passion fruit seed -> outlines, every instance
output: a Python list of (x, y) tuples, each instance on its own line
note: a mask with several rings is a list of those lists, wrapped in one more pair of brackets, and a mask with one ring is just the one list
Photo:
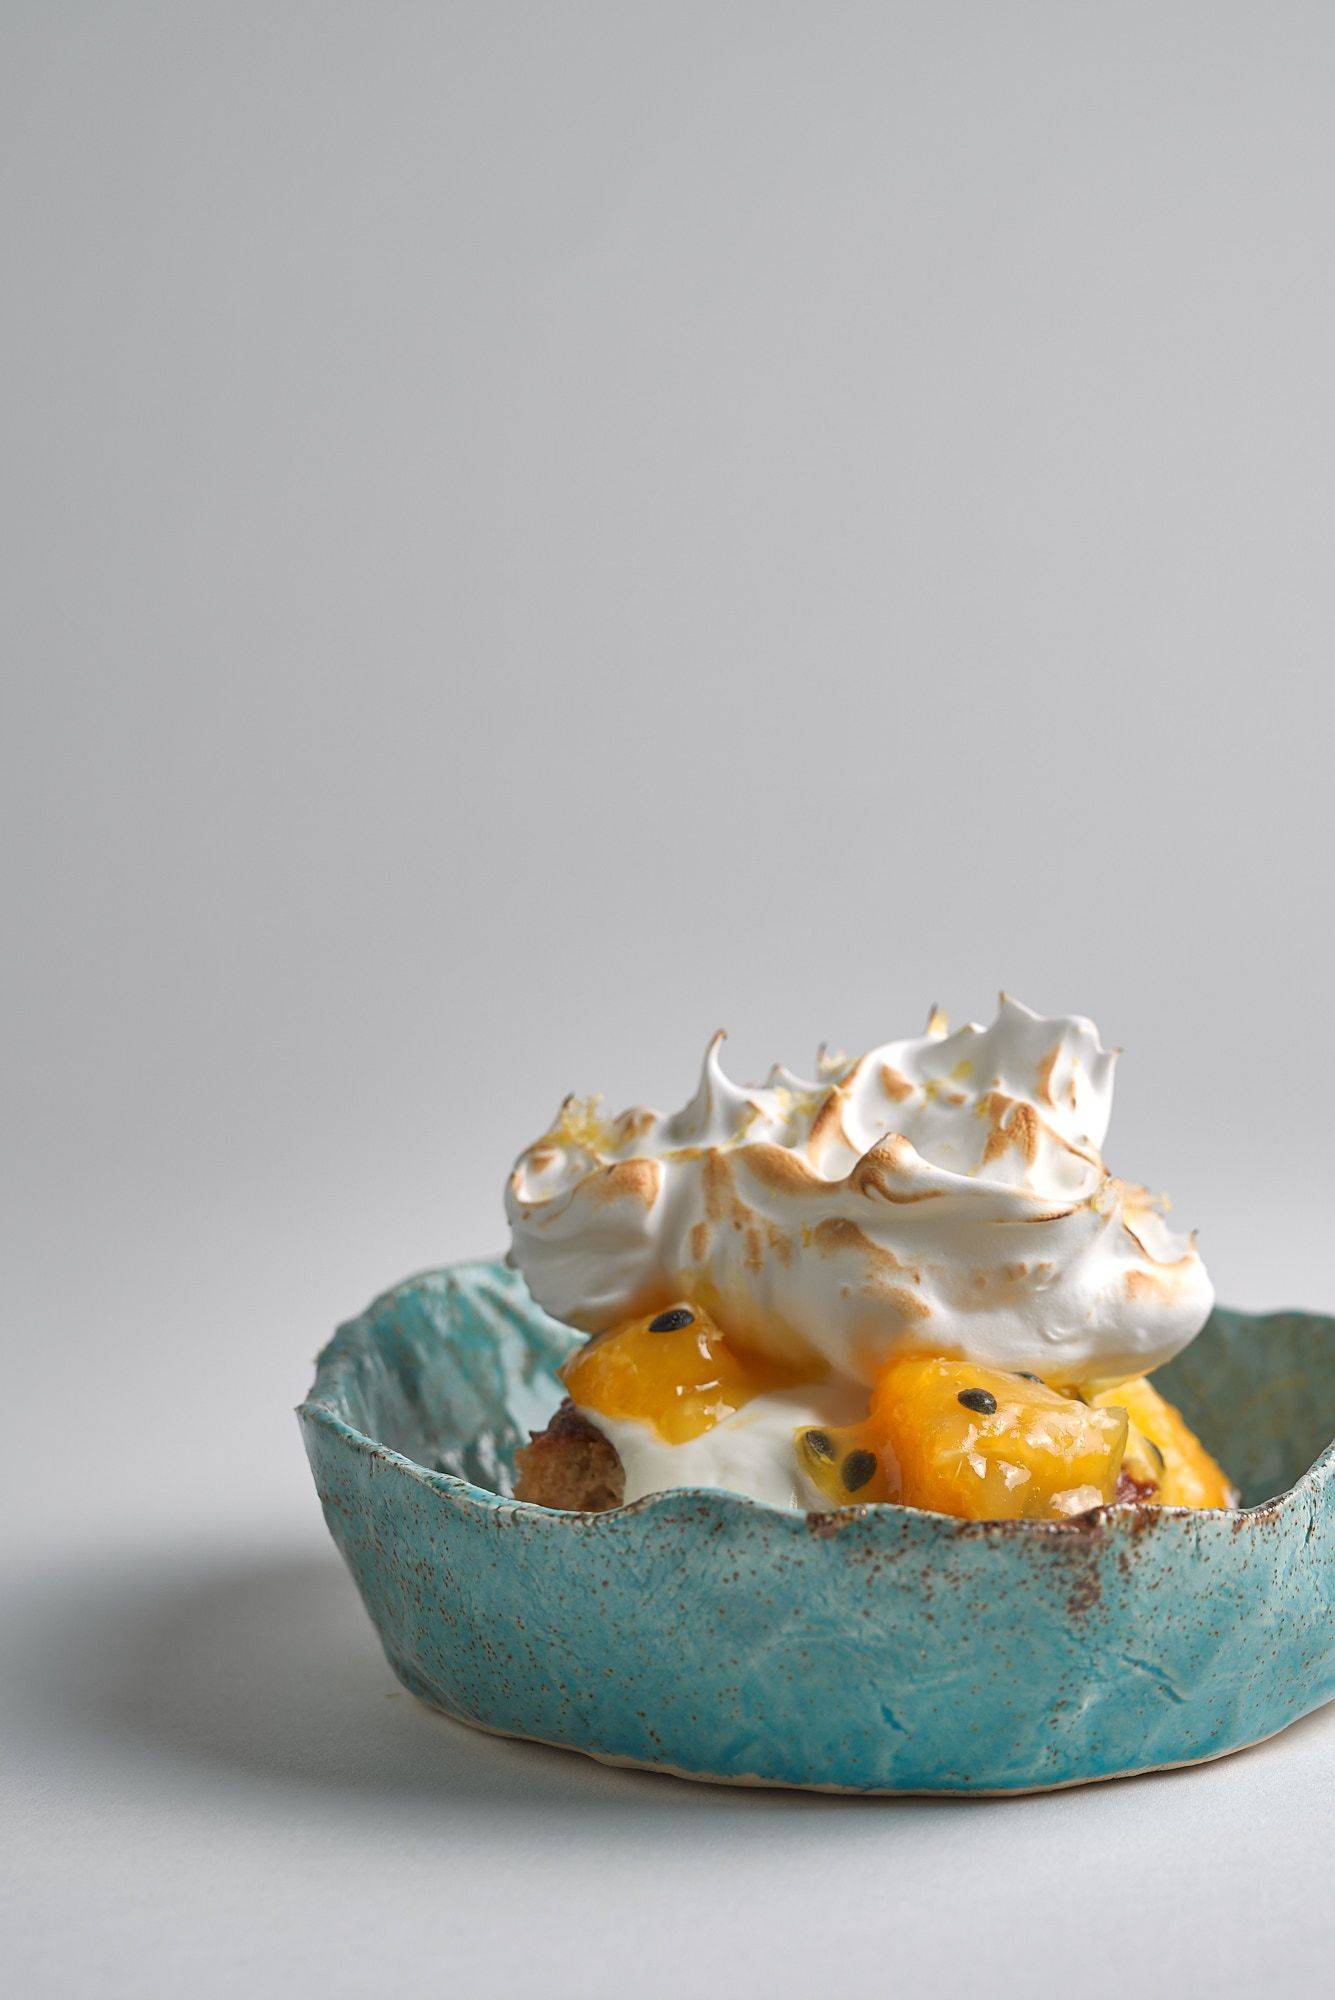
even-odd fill
[(1166, 1462), (1164, 1453), (1153, 1439), (1146, 1437), (1145, 1441), (1157, 1462), (1161, 1471), (1166, 1469)]
[(834, 1461), (835, 1449), (832, 1441), (826, 1432), (814, 1428), (805, 1434), (805, 1443), (808, 1450), (813, 1457), (826, 1462)]
[(858, 1491), (870, 1481), (876, 1472), (878, 1463), (875, 1453), (865, 1449), (858, 1449), (849, 1453), (845, 1458), (840, 1469), (842, 1479), (847, 1489), (852, 1492)]
[(957, 1400), (965, 1408), (982, 1415), (990, 1415), (996, 1413), (997, 1403), (995, 1396), (990, 1392), (981, 1388), (970, 1388), (959, 1392)]
[(695, 1320), (694, 1312), (684, 1307), (675, 1307), (661, 1313), (649, 1323), (648, 1332), (662, 1333), (679, 1331), (693, 1324)]
[(1042, 1386), (1042, 1377), (1027, 1371), (1017, 1371), (1018, 1377), (1019, 1378)]

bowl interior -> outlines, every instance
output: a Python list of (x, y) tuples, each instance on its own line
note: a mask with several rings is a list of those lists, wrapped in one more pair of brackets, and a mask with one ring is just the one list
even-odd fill
[(1289, 1489), (1330, 1446), (1335, 1435), (1335, 1386), (1331, 1365), (1335, 1358), (1335, 1318), (1296, 1310), (1257, 1315), (1217, 1306), (1199, 1337), (1153, 1377), (1156, 1388), (1176, 1405), (1239, 1487), (1244, 1506), (1257, 1505)]
[(498, 1260), (473, 1262), (418, 1275), (378, 1298), (360, 1317), (343, 1325), (321, 1357), (314, 1401), (326, 1403), (355, 1430), (424, 1467), (461, 1476), (482, 1488), (508, 1495), (513, 1491), (514, 1452), (546, 1423), (563, 1395), (557, 1370), (581, 1337), (541, 1312), (519, 1276)]
[[(342, 1327), (323, 1356), (316, 1397), (355, 1429), (425, 1467), (462, 1476), (480, 1487), (507, 1495), (512, 1491), (514, 1452), (547, 1420), (562, 1395), (556, 1370), (580, 1338), (536, 1307), (519, 1276), (499, 1261), (484, 1261), (422, 1274), (381, 1297), (361, 1317)], [(1154, 1378), (1238, 1484), (1245, 1505), (1259, 1504), (1291, 1487), (1331, 1443), (1335, 1427), (1335, 1319), (1299, 1311), (1254, 1315), (1222, 1307), (1215, 1310), (1200, 1337)]]

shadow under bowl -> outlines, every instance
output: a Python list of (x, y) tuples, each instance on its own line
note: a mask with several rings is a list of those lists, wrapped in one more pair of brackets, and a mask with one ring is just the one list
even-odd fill
[(544, 1314), (502, 1262), (475, 1262), (410, 1278), (341, 1328), (324, 1352), (299, 1419), (325, 1516), (399, 1680), (433, 1707), (474, 1726), (707, 1780), (870, 1792), (1003, 1793), (1050, 1788), (1215, 1758), (1273, 1734), (1335, 1694), (1335, 1319), (1296, 1311), (1257, 1315), (1217, 1308), (1198, 1340), (1154, 1378), (1242, 1488), (1240, 1511), (1104, 1508), (1069, 1522), (968, 1522), (883, 1504), (819, 1515), (784, 1512), (723, 1492), (684, 1488), (596, 1516), (547, 1509), (510, 1499), (514, 1451), (547, 1420), (562, 1394), (556, 1370), (579, 1338)]

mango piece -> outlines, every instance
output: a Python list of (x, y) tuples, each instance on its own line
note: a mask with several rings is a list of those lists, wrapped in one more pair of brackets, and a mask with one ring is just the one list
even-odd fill
[(1238, 1505), (1238, 1494), (1225, 1473), (1188, 1426), (1178, 1409), (1161, 1396), (1145, 1378), (1138, 1378), (1091, 1397), (1092, 1408), (1127, 1411), (1130, 1425), (1125, 1468), (1137, 1481), (1152, 1484), (1155, 1490), (1147, 1496), (1145, 1504), (1199, 1508), (1229, 1508)]
[(1062, 1518), (1113, 1500), (1129, 1426), (1124, 1410), (1096, 1410), (1033, 1379), (944, 1357), (911, 1357), (891, 1362), (877, 1378), (867, 1422), (841, 1430), (803, 1430), (795, 1440), (800, 1462), (821, 1491), (838, 1506), (884, 1500), (970, 1519)]
[(570, 1399), (580, 1408), (614, 1418), (632, 1418), (652, 1423), (666, 1443), (678, 1444), (698, 1436), (763, 1392), (793, 1385), (793, 1374), (733, 1348), (706, 1311), (688, 1302), (682, 1301), (594, 1338), (565, 1363), (562, 1374)]

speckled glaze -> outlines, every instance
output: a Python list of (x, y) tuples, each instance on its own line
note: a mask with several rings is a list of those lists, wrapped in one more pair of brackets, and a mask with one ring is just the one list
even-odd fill
[(1054, 1787), (1219, 1756), (1274, 1733), (1335, 1694), (1335, 1319), (1295, 1312), (1258, 1316), (1218, 1309), (1197, 1342), (1156, 1378), (1243, 1487), (1244, 1511), (1100, 1510), (1073, 1523), (968, 1523), (885, 1505), (803, 1517), (714, 1491), (670, 1492), (600, 1516), (551, 1511), (507, 1498), (514, 1450), (556, 1407), (556, 1368), (574, 1342), (501, 1263), (479, 1262), (412, 1278), (338, 1330), (299, 1414), (322, 1506), (398, 1678), (427, 1703), (468, 1724), (706, 1779), (878, 1792), (994, 1793)]

